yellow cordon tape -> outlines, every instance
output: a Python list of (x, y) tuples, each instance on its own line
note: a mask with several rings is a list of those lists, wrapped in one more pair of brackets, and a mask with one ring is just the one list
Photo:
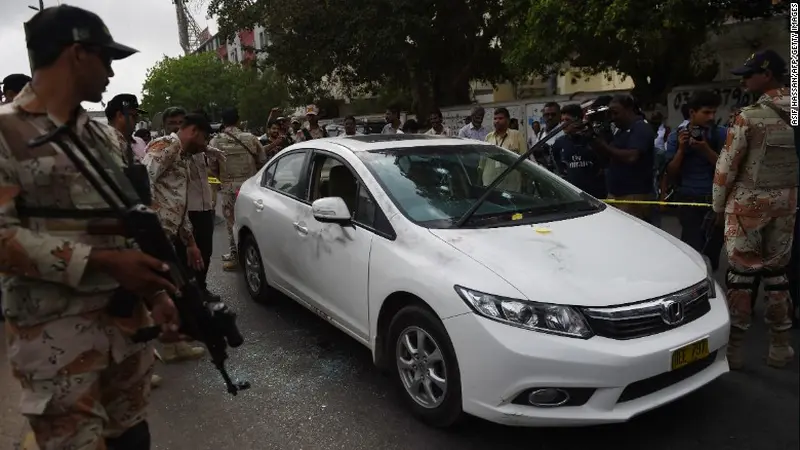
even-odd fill
[(221, 184), (221, 183), (217, 178), (213, 177), (208, 177), (208, 182), (211, 184)]
[(712, 205), (708, 203), (679, 202), (653, 201), (629, 200), (611, 199), (602, 199), (603, 202), (610, 204), (622, 204), (647, 205), (670, 206), (677, 206), (700, 207), (711, 207)]

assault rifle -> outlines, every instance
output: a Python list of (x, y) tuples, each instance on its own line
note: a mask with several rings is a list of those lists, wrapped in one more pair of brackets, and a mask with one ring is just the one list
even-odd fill
[[(225, 367), (228, 346), (235, 348), (243, 344), (244, 340), (236, 326), (236, 314), (222, 302), (205, 302), (206, 297), (192, 276), (182, 264), (156, 213), (141, 202), (136, 192), (143, 188), (126, 189), (125, 184), (135, 184), (137, 179), (128, 179), (116, 164), (103, 164), (72, 129), (66, 124), (28, 142), (29, 147), (36, 147), (49, 143), (56, 145), (70, 160), (110, 207), (115, 210), (127, 236), (135, 240), (142, 252), (168, 264), (170, 272), (162, 275), (180, 290), (173, 298), (180, 317), (180, 332), (185, 335), (204, 344), (208, 350), (213, 364), (221, 374), (230, 394), (235, 395), (240, 391), (251, 387), (248, 382), (233, 382)], [(144, 342), (157, 338), (161, 333), (160, 326), (139, 329), (132, 338), (136, 342)], [(126, 291), (120, 291), (120, 299), (114, 299), (111, 303), (123, 305), (137, 301), (132, 294)], [(131, 305), (130, 311), (118, 311), (119, 315), (131, 314), (133, 309)], [(65, 141), (71, 142), (78, 151), (73, 150)]]

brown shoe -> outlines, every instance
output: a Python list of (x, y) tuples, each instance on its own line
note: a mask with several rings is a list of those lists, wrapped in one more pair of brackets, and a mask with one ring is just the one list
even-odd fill
[(223, 262), (223, 266), (222, 266), (224, 271), (228, 271), (230, 272), (239, 270), (239, 265), (238, 261), (234, 259), (235, 260), (227, 261)]
[(235, 253), (232, 252), (230, 253), (225, 254), (221, 257), (222, 261), (229, 262), (227, 261), (232, 261), (236, 260), (237, 256)]
[(165, 363), (176, 362), (199, 359), (205, 354), (205, 349), (202, 347), (193, 347), (185, 342), (165, 344), (161, 353), (162, 359)]

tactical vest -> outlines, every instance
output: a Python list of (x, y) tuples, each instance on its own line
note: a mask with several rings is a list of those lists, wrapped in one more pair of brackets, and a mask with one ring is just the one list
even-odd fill
[(750, 136), (746, 158), (742, 163), (743, 171), (749, 172), (750, 177), (740, 177), (736, 184), (747, 189), (763, 190), (776, 189), (787, 189), (797, 187), (800, 179), (800, 168), (798, 164), (798, 157), (795, 147), (793, 129), (779, 117), (777, 113), (765, 105), (757, 104), (742, 109), (741, 114), (749, 120), (750, 124), (748, 131)]
[(244, 182), (252, 176), (258, 171), (255, 161), (255, 157), (251, 149), (247, 148), (229, 135), (222, 132), (220, 138), (225, 139), (226, 143), (223, 149), (226, 157), (224, 161), (220, 161), (220, 173), (219, 180), (223, 183), (227, 183)]

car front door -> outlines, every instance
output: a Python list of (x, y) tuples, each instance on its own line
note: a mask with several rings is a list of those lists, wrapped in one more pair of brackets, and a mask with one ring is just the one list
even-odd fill
[(303, 227), (298, 224), (301, 218), (310, 214), (310, 205), (307, 201), (308, 184), (307, 167), (310, 150), (296, 150), (281, 156), (272, 162), (267, 168), (261, 181), (260, 195), (254, 197), (256, 213), (260, 215), (258, 219), (253, 221), (253, 230), (258, 243), (267, 278), (274, 288), (278, 288), (292, 295), (307, 298), (307, 288), (303, 287), (304, 273), (303, 262), (299, 260), (297, 251), (306, 235), (303, 231)]
[(310, 211), (304, 222), (308, 229), (308, 235), (301, 249), (310, 292), (320, 309), (354, 337), (366, 342), (369, 336), (368, 274), (370, 251), (373, 239), (380, 238), (374, 229), (376, 210), (380, 210), (353, 170), (339, 157), (329, 152), (315, 152), (311, 165), (309, 198), (311, 202), (322, 197), (342, 197), (354, 218), (352, 226), (317, 222)]

